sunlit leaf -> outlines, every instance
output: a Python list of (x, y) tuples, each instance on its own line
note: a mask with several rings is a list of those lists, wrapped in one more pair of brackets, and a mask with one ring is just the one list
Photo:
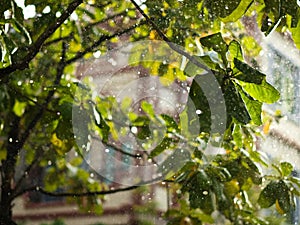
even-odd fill
[(250, 83), (239, 81), (240, 84), (244, 91), (246, 92), (252, 97), (257, 100), (261, 102), (269, 103), (273, 103), (277, 101), (280, 97), (280, 93), (270, 84), (268, 82), (264, 81), (260, 84)]
[(168, 149), (169, 149), (170, 146), (172, 142), (172, 139), (170, 138), (165, 137), (151, 152), (149, 156), (151, 158), (155, 157), (162, 153), (164, 151)]
[(250, 96), (245, 93), (242, 89), (238, 87), (239, 92), (242, 98), (245, 103), (247, 109), (253, 123), (257, 125), (262, 125), (261, 112), (262, 114), (262, 102), (255, 100)]
[(238, 60), (242, 61), (244, 57), (243, 58), (243, 54), (240, 43), (235, 40), (234, 40), (230, 42), (228, 47), (228, 51), (230, 54), (232, 62), (234, 59), (238, 59)]
[(13, 109), (13, 111), (16, 115), (20, 117), (21, 116), (22, 116), (25, 111), (25, 110), (27, 103), (25, 102), (19, 102), (16, 98), (15, 103)]

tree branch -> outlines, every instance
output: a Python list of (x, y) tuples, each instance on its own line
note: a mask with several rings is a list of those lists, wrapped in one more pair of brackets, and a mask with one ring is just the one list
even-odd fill
[(185, 56), (188, 59), (195, 65), (207, 71), (211, 70), (206, 66), (200, 62), (194, 57), (188, 53), (186, 52), (177, 45), (172, 42), (171, 41), (160, 29), (155, 23), (141, 8), (135, 1), (136, 0), (130, 0), (131, 2), (146, 20), (148, 24), (152, 26), (156, 31), (161, 38), (169, 45), (169, 47), (181, 55)]
[(20, 192), (16, 195), (13, 197), (15, 198), (25, 193), (35, 191), (42, 193), (42, 194), (54, 197), (82, 197), (87, 196), (104, 195), (127, 191), (135, 189), (141, 186), (147, 185), (153, 183), (161, 181), (164, 182), (174, 182), (171, 180), (163, 180), (161, 176), (152, 180), (140, 182), (138, 184), (130, 186), (123, 188), (113, 189), (101, 191), (89, 191), (80, 193), (76, 192), (51, 192), (47, 191), (41, 187), (39, 186), (33, 186), (29, 188), (25, 189), (21, 192)]
[(37, 54), (40, 50), (41, 47), (48, 38), (54, 33), (73, 12), (82, 2), (82, 0), (75, 0), (75, 1), (71, 3), (58, 19), (51, 25), (47, 28), (47, 30), (42, 33), (34, 43), (33, 45), (29, 47), (28, 54), (19, 62), (14, 63), (11, 65), (5, 68), (0, 69), (0, 80), (6, 76), (17, 70), (23, 70), (27, 68), (29, 63)]

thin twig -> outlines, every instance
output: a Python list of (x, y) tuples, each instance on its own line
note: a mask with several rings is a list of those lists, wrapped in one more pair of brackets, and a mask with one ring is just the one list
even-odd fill
[(14, 199), (15, 198), (25, 193), (29, 192), (36, 191), (49, 196), (56, 197), (80, 197), (87, 196), (104, 195), (127, 191), (132, 190), (144, 185), (153, 184), (153, 183), (162, 181), (163, 182), (172, 182), (174, 181), (165, 180), (164, 181), (162, 177), (157, 177), (157, 178), (147, 181), (143, 181), (138, 183), (134, 185), (123, 188), (113, 189), (101, 191), (90, 191), (78, 193), (79, 192), (54, 192), (46, 191), (43, 187), (39, 186), (33, 186), (23, 190), (24, 191), (20, 192), (16, 195), (14, 195)]

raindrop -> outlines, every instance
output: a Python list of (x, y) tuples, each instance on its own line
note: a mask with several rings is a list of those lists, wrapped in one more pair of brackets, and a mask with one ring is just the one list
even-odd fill
[(45, 14), (50, 13), (51, 9), (49, 6), (47, 6), (43, 9), (42, 13)]
[(78, 19), (78, 14), (77, 16), (76, 12), (73, 12), (70, 17), (72, 20), (77, 21)]
[(99, 51), (94, 52), (93, 55), (95, 58), (99, 58), (101, 55), (101, 51), (97, 50)]
[(59, 12), (56, 12), (56, 16), (57, 18), (61, 16), (61, 12), (57, 11)]
[(130, 129), (132, 133), (137, 134), (138, 131), (137, 127), (131, 127), (131, 129)]
[(196, 112), (196, 114), (200, 115), (202, 112), (200, 109), (197, 109)]

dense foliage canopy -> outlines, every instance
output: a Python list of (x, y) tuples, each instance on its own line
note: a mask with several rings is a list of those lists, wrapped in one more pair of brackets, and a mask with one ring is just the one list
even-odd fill
[[(253, 29), (261, 30), (266, 36), (272, 32), (285, 32), (300, 49), (300, 11), (299, 0), (229, 0), (225, 1), (197, 0), (154, 0), (144, 1), (94, 0), (54, 1), (28, 0), (22, 1), (2, 0), (0, 11), (0, 131), (1, 188), (0, 203), (0, 224), (12, 224), (13, 200), (24, 193), (34, 191), (53, 196), (65, 196), (79, 204), (85, 210), (102, 213), (101, 200), (103, 195), (131, 189), (163, 180), (170, 184), (180, 204), (164, 214), (167, 224), (268, 224), (272, 223), (260, 213), (262, 208), (275, 207), (278, 213), (288, 220), (295, 207), (294, 198), (299, 195), (300, 181), (292, 176), (293, 166), (286, 162), (272, 164), (256, 147), (256, 139), (261, 137), (262, 103), (275, 103), (281, 95), (266, 79), (266, 75), (259, 71), (255, 59), (260, 50), (259, 42), (246, 31)], [(123, 98), (121, 102), (113, 96), (94, 95), (93, 81), (80, 78), (79, 63), (95, 61), (101, 56), (112, 52), (114, 47), (125, 51), (128, 42), (133, 45), (128, 54), (128, 66), (140, 69), (153, 76), (158, 76), (165, 87), (177, 81), (187, 85), (188, 95), (180, 113), (173, 115), (157, 112), (152, 102), (144, 101), (139, 102), (139, 110), (133, 110), (132, 99)], [(93, 168), (86, 168), (86, 156), (91, 137), (96, 138), (104, 146), (103, 151), (108, 147), (141, 163), (155, 164), (158, 171), (154, 180), (140, 180), (114, 190), (109, 190), (104, 178), (93, 173)], [(130, 153), (119, 145), (129, 133), (138, 141)], [(32, 170), (47, 167), (42, 186), (33, 182)], [(216, 147), (223, 150), (220, 154), (211, 155), (206, 149)], [(162, 156), (166, 156), (161, 163), (156, 163)]]

